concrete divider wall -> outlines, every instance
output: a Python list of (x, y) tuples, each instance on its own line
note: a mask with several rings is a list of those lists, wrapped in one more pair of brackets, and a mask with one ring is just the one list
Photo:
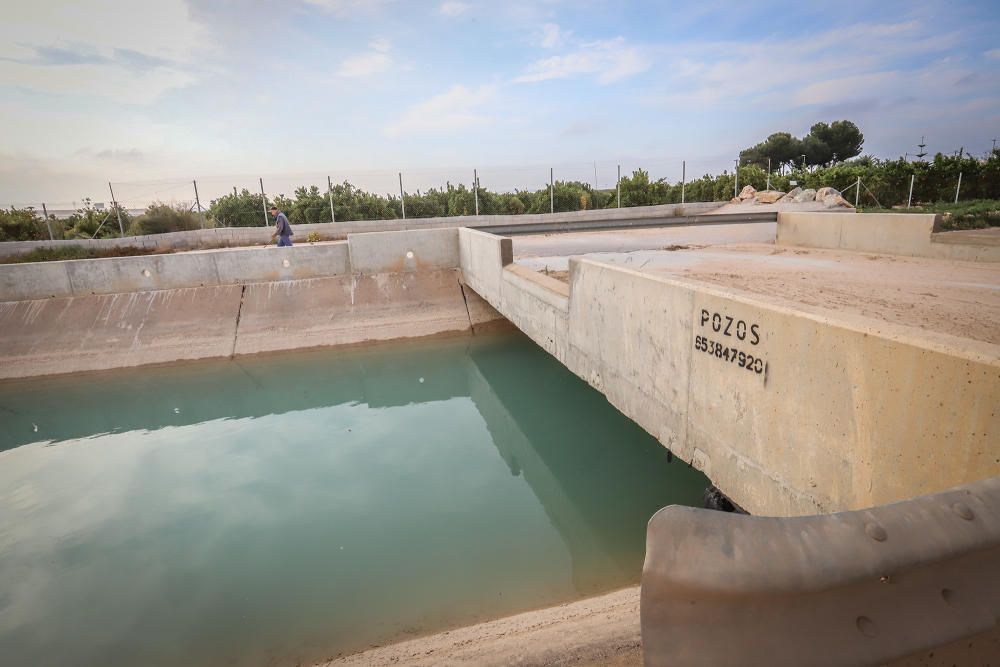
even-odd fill
[[(783, 516), (854, 509), (895, 501), (1000, 474), (1000, 346), (942, 337), (934, 342), (913, 338), (905, 328), (884, 326), (877, 330), (831, 321), (721, 289), (643, 273), (586, 259), (572, 260), (568, 298), (539, 274), (529, 277), (520, 266), (503, 268), (505, 240), (480, 232), (460, 230), (461, 265), (466, 282), (500, 312), (674, 452), (703, 471), (735, 501), (753, 513)], [(738, 351), (729, 359), (718, 358), (696, 348), (701, 336)], [(745, 335), (739, 340), (714, 332), (710, 325), (716, 314)]]
[(139, 291), (287, 280), (343, 275), (350, 272), (347, 242), (311, 246), (252, 248), (144, 256), (0, 265), (0, 301), (5, 301), (99, 294), (115, 294)]
[(351, 270), (360, 275), (389, 272), (409, 272), (458, 267), (459, 259), (457, 229), (429, 229), (413, 231), (383, 232), (348, 235)]
[[(358, 221), (328, 223), (294, 224), (294, 241), (302, 244), (310, 233), (315, 232), (325, 238), (345, 238), (348, 234), (374, 232), (443, 228), (506, 226), (510, 225), (604, 220), (611, 221), (669, 218), (678, 215), (696, 215), (719, 208), (725, 202), (700, 202), (614, 209), (604, 209), (547, 214), (537, 214), (482, 216), (454, 216), (410, 219)], [(39, 248), (67, 246), (79, 246), (98, 249), (127, 248), (153, 248), (165, 251), (260, 245), (268, 243), (274, 227), (228, 227), (119, 238), (4, 242), (0, 243), (0, 257), (27, 253)]]
[(1000, 262), (1000, 246), (974, 242), (968, 243), (956, 242), (953, 237), (936, 243), (934, 234), (937, 215), (931, 214), (867, 214), (820, 212), (778, 212), (776, 244), (783, 245), (848, 250), (852, 251), (958, 260)]
[(314, 245), (300, 245), (289, 248), (246, 248), (144, 256), (0, 265), (0, 301), (6, 301), (100, 294), (116, 294), (139, 291), (291, 280), (338, 276), (353, 273), (361, 275), (454, 268), (459, 264), (457, 229), (428, 229), (422, 230), (350, 234), (347, 241)]
[(1000, 510), (1000, 477), (896, 504), (855, 512), (784, 519), (731, 514), (674, 506), (660, 510), (649, 522), (641, 589), (641, 617), (644, 663), (650, 667), (682, 665), (880, 665), (984, 665), (995, 659), (1000, 649)]

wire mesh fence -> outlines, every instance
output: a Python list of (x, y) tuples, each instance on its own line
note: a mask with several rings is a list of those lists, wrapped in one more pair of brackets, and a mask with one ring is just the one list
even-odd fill
[(76, 202), (30, 202), (12, 206), (11, 210), (36, 219), (28, 232), (10, 229), (6, 224), (0, 240), (27, 233), (30, 238), (75, 238), (154, 233), (212, 227), (252, 227), (273, 224), (269, 209), (273, 204), (286, 213), (293, 224), (339, 221), (415, 219), (459, 215), (513, 215), (694, 202), (727, 201), (745, 185), (786, 191), (794, 187), (835, 187), (859, 205), (884, 207), (965, 198), (1000, 198), (1000, 151), (994, 151), (984, 159), (936, 157), (932, 162), (857, 160), (822, 168), (799, 169), (790, 165), (772, 171), (750, 163), (712, 175), (718, 158), (688, 159), (668, 157), (568, 162), (540, 165), (441, 167), (396, 170), (338, 171), (260, 176), (246, 174), (108, 183), (107, 194)]

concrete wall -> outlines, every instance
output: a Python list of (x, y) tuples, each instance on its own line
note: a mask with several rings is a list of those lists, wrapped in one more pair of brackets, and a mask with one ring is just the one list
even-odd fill
[[(571, 212), (550, 214), (503, 215), (489, 216), (458, 216), (396, 220), (358, 221), (293, 225), (294, 241), (302, 243), (312, 231), (326, 238), (345, 238), (348, 234), (373, 232), (444, 228), (504, 226), (546, 223), (583, 222), (600, 220), (624, 222), (638, 220), (667, 220), (679, 214), (694, 215), (718, 209), (723, 202), (707, 202)], [(203, 249), (222, 247), (242, 247), (267, 244), (274, 228), (261, 226), (257, 227), (220, 228), (130, 237), (86, 240), (28, 241), (0, 243), (0, 257), (22, 254), (44, 247), (77, 246), (99, 249), (108, 249), (126, 247), (157, 249), (161, 251)]]
[(225, 285), (346, 275), (350, 273), (348, 243), (341, 242), (311, 246), (252, 248), (144, 256), (0, 265), (0, 300), (5, 301), (100, 294), (115, 294), (139, 291)]
[(786, 519), (755, 517), (675, 506), (662, 509), (649, 522), (641, 591), (642, 641), (646, 666), (803, 665), (987, 665), (1000, 654), (1000, 478), (993, 478), (966, 487), (864, 511)]
[(173, 255), (8, 265), (0, 273), (0, 378), (15, 378), (322, 346), (332, 346), (480, 329), (503, 320), (493, 309), (462, 283), (458, 265), (458, 230), (448, 229), (350, 236), (347, 242), (309, 247), (223, 250)]
[(958, 260), (1000, 262), (1000, 245), (987, 243), (969, 236), (970, 243), (962, 242), (963, 237), (952, 234), (934, 234), (936, 218), (935, 214), (865, 214), (821, 212), (779, 212), (776, 243), (780, 245), (841, 249), (853, 251)]
[(246, 284), (340, 276), (453, 269), (458, 267), (458, 233), (456, 229), (428, 229), (406, 231), (350, 234), (347, 241), (280, 248), (275, 247), (216, 250), (145, 256), (0, 265), (0, 301), (121, 293), (219, 285)]
[[(895, 501), (1000, 474), (1000, 346), (943, 337), (934, 342), (913, 338), (908, 329), (883, 324), (878, 330), (836, 322), (723, 289), (646, 274), (585, 259), (570, 260), (570, 289), (545, 276), (511, 264), (510, 240), (471, 230), (460, 230), (461, 266), (466, 283), (490, 304), (676, 454), (701, 469), (735, 501), (753, 513), (782, 516), (855, 509)], [(760, 374), (695, 349), (696, 335), (723, 340), (703, 324), (703, 313), (730, 317), (755, 331), (756, 344), (724, 340), (760, 360)]]

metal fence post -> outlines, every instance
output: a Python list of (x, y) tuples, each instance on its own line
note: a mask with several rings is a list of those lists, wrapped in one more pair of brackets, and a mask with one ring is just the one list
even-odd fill
[(617, 182), (616, 186), (617, 196), (617, 208), (621, 207), (620, 185), (621, 177), (621, 165), (619, 164), (617, 168)]
[(47, 212), (46, 204), (43, 201), (42, 205), (43, 209), (43, 213), (50, 238), (50, 240), (55, 240), (53, 235), (52, 230)]
[(550, 213), (554, 213), (554, 181), (553, 177), (554, 171), (550, 166)]
[(734, 188), (734, 198), (737, 198), (739, 195), (738, 182), (738, 178), (739, 158), (735, 162), (736, 165), (734, 175), (735, 173)]
[(475, 211), (475, 215), (478, 216), (479, 214), (478, 187), (479, 189), (478, 180), (478, 176), (477, 171), (478, 170), (474, 169), (474, 180), (473, 187), (474, 191)]
[(401, 205), (402, 219), (404, 220), (406, 219), (405, 210), (405, 199), (401, 174), (401, 172), (398, 173), (399, 178), (399, 182), (401, 201)]
[(859, 201), (859, 196), (861, 180), (859, 175), (856, 184), (855, 210), (856, 209), (857, 209)]
[(205, 227), (205, 217), (200, 204), (200, 200), (196, 180), (193, 180), (194, 191), (196, 199), (196, 203), (201, 221), (201, 228), (204, 229)]
[(911, 174), (911, 180), (909, 188), (909, 193), (908, 198), (907, 209), (911, 208), (912, 201), (912, 197), (914, 184), (915, 174)]
[(265, 227), (269, 226), (268, 214), (267, 207), (266, 197), (262, 181), (262, 178), (259, 178), (260, 188), (262, 196), (262, 201), (263, 211), (264, 215)]
[(962, 176), (962, 172), (960, 172), (959, 175), (956, 190), (954, 203), (956, 204), (958, 203), (960, 187), (961, 187)]
[(111, 192), (112, 203), (115, 209), (117, 215), (117, 219), (119, 224), (121, 237), (124, 237), (124, 231), (119, 208), (116, 201), (113, 191), (111, 183), (112, 182), (108, 182), (110, 194)]
[(682, 194), (681, 203), (684, 204), (685, 202), (685, 197), (686, 175), (686, 161), (682, 161)]
[(331, 214), (331, 222), (335, 222), (335, 216), (333, 199), (332, 194), (332, 181), (330, 176), (328, 174), (328, 191), (329, 199)]

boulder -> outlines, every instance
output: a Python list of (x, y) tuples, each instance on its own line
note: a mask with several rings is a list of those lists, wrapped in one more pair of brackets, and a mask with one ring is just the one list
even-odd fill
[(739, 197), (735, 197), (730, 200), (730, 203), (735, 204), (739, 204), (743, 201), (738, 198)]
[(756, 193), (754, 200), (758, 203), (763, 204), (771, 204), (775, 203), (784, 196), (785, 193), (780, 191), (762, 191)]
[(836, 208), (840, 207), (849, 208), (854, 208), (854, 206), (839, 194), (830, 194), (823, 201), (824, 206), (827, 208)]
[(808, 189), (804, 189), (793, 198), (796, 203), (813, 202), (816, 198), (816, 189), (806, 188)]
[(839, 196), (841, 193), (834, 188), (830, 187), (822, 187), (816, 191), (815, 200), (821, 202), (825, 202), (826, 198), (833, 195)]
[(793, 202), (798, 195), (802, 192), (802, 188), (796, 187), (790, 191), (778, 200), (779, 202), (784, 203)]
[(738, 196), (740, 200), (746, 200), (754, 198), (756, 191), (751, 185), (746, 185), (742, 190)]

